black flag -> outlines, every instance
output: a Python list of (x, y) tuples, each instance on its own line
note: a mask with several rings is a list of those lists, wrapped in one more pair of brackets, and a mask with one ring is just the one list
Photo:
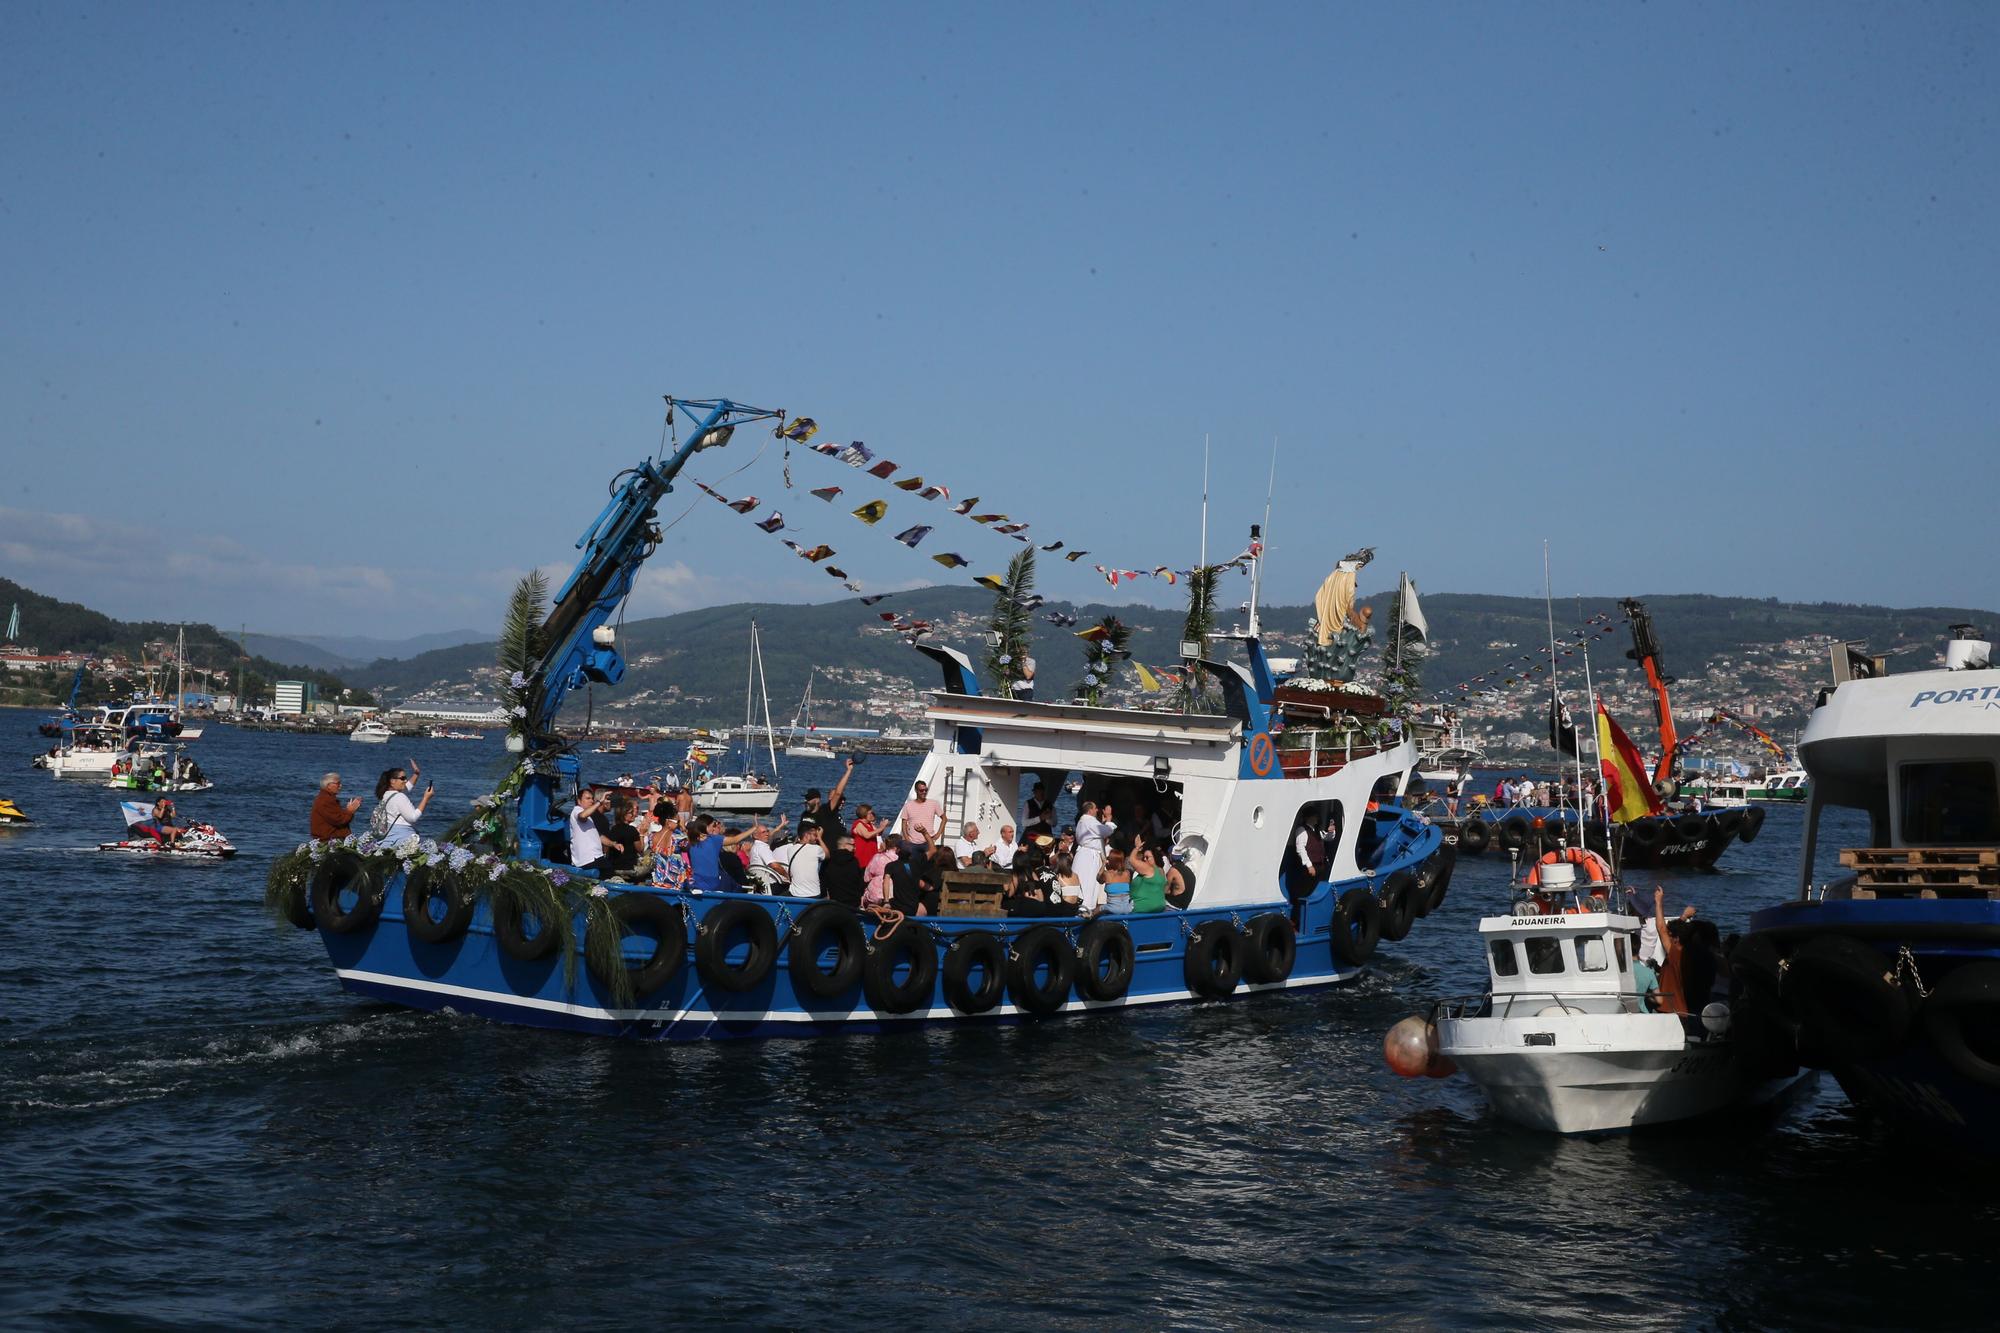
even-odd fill
[(1559, 695), (1552, 694), (1549, 710), (1549, 736), (1552, 746), (1562, 752), (1572, 756), (1578, 755), (1578, 743), (1576, 727), (1569, 711)]

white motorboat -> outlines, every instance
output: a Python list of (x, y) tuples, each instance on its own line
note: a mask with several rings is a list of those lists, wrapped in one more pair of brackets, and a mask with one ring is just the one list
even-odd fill
[(1700, 996), (1689, 999), (1696, 1015), (1652, 1011), (1650, 1003), (1670, 1003), (1671, 997), (1642, 995), (1635, 983), (1632, 952), (1642, 920), (1615, 907), (1616, 885), (1592, 883), (1604, 896), (1581, 897), (1576, 864), (1563, 861), (1538, 866), (1540, 885), (1510, 915), (1482, 918), (1479, 927), (1490, 971), (1490, 989), (1482, 995), (1441, 1001), (1434, 1012), (1435, 1050), (1480, 1086), (1499, 1115), (1531, 1128), (1566, 1134), (1612, 1132), (1682, 1120), (1775, 1095), (1798, 1077), (1756, 1081), (1746, 1075), (1729, 1039), (1729, 1006)]
[(71, 733), (70, 741), (34, 758), (33, 766), (45, 769), (58, 778), (106, 779), (120, 761), (129, 757), (130, 750), (118, 741), (116, 732), (94, 727), (76, 727)]
[(368, 719), (356, 726), (349, 736), (352, 742), (380, 744), (388, 742), (394, 735), (393, 731), (384, 723), (377, 719)]
[(752, 775), (716, 775), (697, 783), (693, 789), (693, 804), (697, 810), (720, 813), (765, 814), (774, 808), (779, 796), (778, 787)]

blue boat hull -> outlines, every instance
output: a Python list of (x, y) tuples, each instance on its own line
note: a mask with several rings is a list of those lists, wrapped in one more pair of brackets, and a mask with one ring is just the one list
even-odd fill
[[(1969, 1038), (1972, 1048), (1991, 1051), (2000, 1035), (1993, 1008), (1961, 1009), (1955, 1037), (1946, 1035), (1932, 1019), (1951, 978), (1969, 965), (2000, 966), (2000, 903), (1971, 898), (1939, 899), (1793, 901), (1754, 914), (1746, 940), (1763, 939), (1789, 960), (1815, 940), (1846, 939), (1872, 948), (1907, 999), (1912, 1014), (1898, 1038), (1878, 1050), (1844, 1058), (1815, 1050), (1809, 1037), (1800, 1041), (1801, 1062), (1829, 1070), (1854, 1102), (1890, 1122), (1927, 1138), (1991, 1153), (2000, 1124), (2000, 1065), (1977, 1077), (1982, 1061), (1961, 1049), (1953, 1060), (1939, 1043)], [(1814, 1016), (1791, 1003), (1788, 1017), (1809, 1022)]]

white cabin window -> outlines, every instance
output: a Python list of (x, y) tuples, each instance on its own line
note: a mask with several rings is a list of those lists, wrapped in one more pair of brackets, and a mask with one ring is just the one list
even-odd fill
[(2000, 793), (1992, 763), (1982, 761), (1947, 761), (1901, 764), (1901, 840), (1907, 845), (1927, 844), (1961, 846), (2000, 842)]
[(1512, 941), (1502, 939), (1493, 941), (1491, 945), (1491, 954), (1493, 971), (1496, 976), (1513, 976), (1518, 974), (1519, 964)]
[(1524, 942), (1530, 972), (1539, 975), (1559, 974), (1566, 971), (1560, 937), (1529, 937)]
[(1597, 936), (1580, 936), (1573, 942), (1578, 970), (1586, 972), (1606, 971), (1608, 964), (1603, 938)]

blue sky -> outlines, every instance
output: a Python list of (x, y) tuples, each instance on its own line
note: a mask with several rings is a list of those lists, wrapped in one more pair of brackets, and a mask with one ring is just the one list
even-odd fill
[[(1347, 549), (1377, 546), (1364, 591), (1408, 568), (1428, 591), (1538, 592), (1547, 537), (1562, 592), (1723, 594), (1994, 607), (1987, 552), (1996, 427), (2000, 9), (1987, 5), (800, 5), (38, 6), (1, 10), (0, 574), (106, 610), (295, 632), (402, 633), (495, 622), (503, 590), (530, 564), (564, 567), (610, 476), (658, 443), (661, 394), (723, 395), (815, 416), (828, 438), (851, 439), (1120, 566), (1193, 563), (1204, 433), (1215, 441), (1212, 547), (1234, 549), (1260, 510), (1277, 440), (1270, 594), (1299, 602)], [(778, 504), (870, 588), (939, 580), (937, 549), (995, 568), (1015, 546), (946, 515), (918, 553), (887, 540), (913, 499), (871, 531), (802, 493), (857, 476), (807, 456), (785, 496), (780, 458), (742, 437), (703, 477)], [(634, 599), (638, 614), (752, 597), (826, 600), (833, 581), (709, 503), (675, 526)], [(1045, 565), (1043, 589), (1057, 599), (1110, 593), (1087, 567)], [(1146, 580), (1117, 595), (1179, 600)]]

